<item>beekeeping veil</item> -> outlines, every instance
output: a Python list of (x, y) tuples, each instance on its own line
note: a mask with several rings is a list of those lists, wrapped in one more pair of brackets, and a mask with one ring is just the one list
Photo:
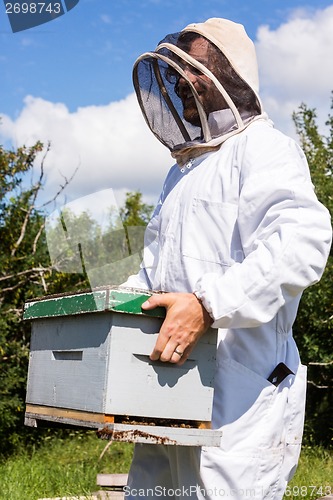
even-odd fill
[[(159, 43), (155, 51), (145, 53), (136, 60), (133, 71), (133, 81), (139, 104), (148, 125), (156, 137), (170, 149), (172, 155), (180, 165), (204, 152), (217, 149), (230, 136), (238, 133), (261, 114), (261, 104), (258, 95), (259, 88), (257, 62), (254, 45), (247, 35), (243, 26), (225, 19), (213, 18), (203, 23), (191, 24), (179, 33), (169, 35)], [(210, 109), (197, 86), (193, 81), (193, 75), (201, 79), (204, 86), (209, 83), (215, 97), (215, 109)], [(207, 51), (205, 60), (198, 60), (189, 54), (194, 38), (206, 38)], [(184, 116), (189, 98), (196, 107), (196, 120), (187, 121)], [(179, 90), (186, 88), (186, 97)], [(242, 97), (245, 89), (246, 97)]]

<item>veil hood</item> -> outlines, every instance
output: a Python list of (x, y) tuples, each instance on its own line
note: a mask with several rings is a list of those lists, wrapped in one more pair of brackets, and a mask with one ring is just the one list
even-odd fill
[[(154, 51), (144, 53), (136, 60), (133, 70), (133, 81), (138, 101), (144, 117), (153, 134), (167, 147), (180, 166), (190, 159), (209, 151), (218, 149), (227, 138), (242, 131), (255, 119), (262, 118), (262, 107), (258, 93), (259, 87), (258, 68), (254, 44), (247, 35), (243, 26), (228, 20), (219, 18), (212, 18), (202, 23), (189, 24), (181, 32), (168, 35), (160, 42)], [(223, 76), (223, 71), (226, 64), (231, 66), (238, 79), (246, 89), (255, 105), (255, 110), (243, 108), (234, 102), (235, 98), (230, 95), (232, 91), (227, 91)], [(224, 104), (213, 112), (208, 112), (189, 76), (189, 71), (193, 74), (200, 75), (214, 87)], [(208, 41), (208, 50), (211, 45), (221, 58), (221, 63), (209, 69), (208, 63), (195, 59), (190, 53), (191, 40), (201, 37)], [(180, 79), (186, 82), (188, 90), (195, 102), (198, 119), (195, 123), (191, 123), (184, 118), (185, 105), (179, 93), (178, 86)]]

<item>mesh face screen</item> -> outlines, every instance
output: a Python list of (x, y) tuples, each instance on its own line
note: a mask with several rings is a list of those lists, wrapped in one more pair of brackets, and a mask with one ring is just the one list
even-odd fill
[(171, 151), (175, 146), (198, 139), (200, 140), (201, 128), (192, 125), (184, 119), (184, 109), (182, 101), (177, 93), (177, 83), (179, 79), (179, 75), (175, 69), (164, 61), (153, 57), (149, 57), (139, 62), (137, 68), (137, 72), (139, 99), (149, 126), (153, 132)]

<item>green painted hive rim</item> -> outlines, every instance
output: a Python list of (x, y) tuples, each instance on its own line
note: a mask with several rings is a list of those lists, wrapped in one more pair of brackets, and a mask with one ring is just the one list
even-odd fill
[(154, 292), (143, 290), (128, 288), (113, 288), (112, 287), (76, 293), (46, 296), (26, 302), (24, 306), (23, 320), (31, 320), (41, 318), (64, 316), (110, 311), (138, 315), (150, 316), (164, 318), (165, 316), (165, 309), (161, 307), (148, 311), (142, 311), (141, 306)]

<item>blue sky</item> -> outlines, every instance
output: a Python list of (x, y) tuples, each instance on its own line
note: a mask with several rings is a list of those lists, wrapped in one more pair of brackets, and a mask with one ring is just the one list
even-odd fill
[(0, 6), (0, 118), (0, 140), (2, 144), (15, 146), (31, 143), (35, 140), (51, 141), (51, 152), (47, 160), (47, 193), (51, 193), (61, 181), (62, 176), (69, 176), (77, 166), (78, 172), (66, 198), (75, 199), (100, 189), (111, 188), (120, 196), (127, 190), (139, 189), (147, 196), (147, 200), (155, 201), (165, 174), (172, 163), (170, 156), (144, 128), (134, 100), (131, 73), (134, 60), (143, 52), (150, 50), (168, 33), (178, 31), (191, 22), (202, 21), (210, 17), (225, 17), (244, 24), (249, 35), (256, 43), (262, 82), (262, 95), (265, 106), (275, 123), (288, 134), (292, 129), (290, 115), (302, 101), (324, 113), (329, 111), (333, 77), (332, 59), (333, 47), (333, 1), (322, 0), (165, 0), (80, 0), (77, 6), (63, 16), (49, 23), (17, 33), (12, 33), (3, 2)]
[(1, 87), (0, 112), (8, 114), (13, 118), (19, 113), (23, 103), (23, 98), (28, 94), (41, 97), (54, 102), (64, 102), (71, 112), (80, 106), (107, 104), (112, 101), (121, 99), (132, 92), (131, 70), (134, 60), (143, 52), (154, 48), (158, 40), (165, 34), (179, 30), (190, 22), (201, 21), (209, 17), (225, 17), (244, 24), (249, 35), (254, 38), (259, 25), (268, 24), (272, 30), (288, 18), (293, 10), (299, 8), (313, 10), (331, 5), (332, 1), (322, 0), (247, 0), (230, 2), (225, 0), (146, 0), (142, 1), (128, 0), (80, 0), (79, 4), (65, 15), (47, 24), (18, 33), (11, 33), (10, 26), (2, 2), (0, 12), (0, 30), (1, 52), (0, 59)]

